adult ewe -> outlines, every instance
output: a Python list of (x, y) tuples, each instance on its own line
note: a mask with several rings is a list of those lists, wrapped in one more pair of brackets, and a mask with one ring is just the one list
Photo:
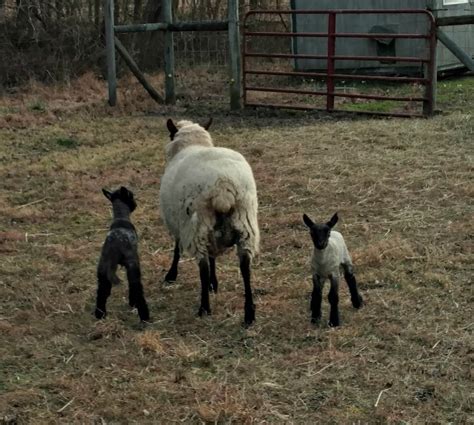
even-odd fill
[(165, 279), (168, 283), (176, 280), (180, 255), (183, 252), (196, 258), (199, 266), (201, 285), (201, 303), (198, 315), (210, 314), (209, 291), (217, 292), (218, 284), (216, 273), (215, 258), (236, 244), (245, 291), (245, 325), (250, 325), (255, 319), (255, 312), (250, 281), (252, 259), (259, 250), (259, 231), (257, 219), (257, 211), (258, 207), (256, 186), (251, 168), (241, 153), (226, 148), (214, 147), (211, 137), (208, 131), (212, 119), (204, 127), (189, 121), (179, 121), (176, 126), (170, 118), (167, 123), (171, 140), (166, 147), (167, 164), (161, 181), (160, 196), (160, 211), (165, 224), (175, 241), (174, 259)]

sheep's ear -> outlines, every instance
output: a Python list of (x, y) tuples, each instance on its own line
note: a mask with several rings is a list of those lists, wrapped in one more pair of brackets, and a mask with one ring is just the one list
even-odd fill
[(203, 127), (206, 131), (209, 129), (213, 121), (213, 120), (212, 116), (208, 121)]
[(112, 198), (112, 193), (104, 188), (103, 187), (102, 191), (105, 197), (110, 201), (112, 201), (111, 196)]
[(170, 137), (172, 141), (175, 135), (178, 131), (178, 128), (177, 128), (172, 120), (173, 119), (168, 119), (167, 122), (167, 127), (170, 133)]
[(338, 221), (338, 215), (336, 212), (331, 218), (327, 224), (330, 228), (334, 227), (335, 225)]
[(312, 227), (314, 224), (314, 222), (305, 214), (303, 214), (303, 220), (307, 227), (312, 228)]

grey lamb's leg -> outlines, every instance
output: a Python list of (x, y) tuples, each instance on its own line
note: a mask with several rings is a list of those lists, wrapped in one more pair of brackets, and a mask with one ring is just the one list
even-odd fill
[(330, 291), (328, 295), (328, 300), (330, 304), (330, 311), (329, 326), (333, 327), (337, 327), (340, 323), (339, 318), (338, 304), (339, 300), (338, 291), (338, 277), (334, 276), (335, 275), (330, 275), (330, 280), (331, 286)]
[(242, 252), (239, 250), (240, 269), (244, 283), (245, 295), (244, 318), (244, 322), (245, 326), (249, 326), (254, 322), (255, 318), (255, 305), (253, 301), (253, 298), (250, 280), (251, 280), (251, 257), (247, 251)]
[(180, 255), (179, 240), (175, 240), (175, 245), (173, 259), (172, 264), (170, 268), (165, 277), (165, 282), (170, 283), (175, 282), (178, 274), (178, 265), (180, 257)]
[(324, 285), (324, 280), (320, 276), (315, 273), (313, 276), (313, 289), (312, 293), (310, 306), (312, 314), (311, 323), (318, 323), (321, 317), (322, 292)]
[(347, 283), (351, 296), (351, 300), (353, 307), (358, 309), (363, 305), (363, 300), (361, 296), (358, 291), (356, 280), (353, 270), (352, 264), (342, 264), (344, 272), (344, 277)]
[(210, 273), (210, 291), (216, 293), (218, 292), (218, 281), (216, 275), (216, 263), (215, 258), (211, 257), (209, 257)]
[(203, 257), (199, 262), (199, 266), (201, 285), (201, 304), (198, 313), (199, 317), (205, 314), (211, 315), (211, 312), (209, 300), (210, 276), (210, 270), (208, 257)]

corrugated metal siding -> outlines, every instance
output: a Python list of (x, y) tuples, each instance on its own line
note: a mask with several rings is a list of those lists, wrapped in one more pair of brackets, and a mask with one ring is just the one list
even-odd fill
[[(461, 26), (455, 26), (443, 27), (443, 31), (451, 38), (465, 51), (474, 57), (474, 25), (465, 25)], [(436, 16), (442, 17), (451, 16), (460, 16), (474, 13), (474, 3), (444, 6), (442, 0), (436, 0), (433, 9)], [(439, 42), (438, 49), (438, 69), (448, 69), (460, 65), (460, 63), (456, 57), (443, 45)]]
[[(427, 20), (422, 16), (398, 15), (338, 15), (337, 20), (337, 32), (369, 32), (374, 25), (382, 25), (399, 32), (427, 32)], [(292, 7), (297, 10), (308, 9), (360, 9), (364, 8), (381, 9), (401, 8), (424, 9), (433, 4), (430, 0), (400, 0), (396, 1), (376, 0), (319, 0), (315, 2), (311, 0), (292, 0)], [(336, 69), (340, 70), (359, 69), (371, 69), (376, 68), (381, 71), (390, 72), (395, 72), (403, 70), (409, 72), (416, 72), (421, 70), (420, 65), (403, 63), (393, 64), (382, 64), (378, 62), (346, 61), (336, 61)], [(377, 41), (365, 39), (338, 39), (336, 46), (336, 55), (377, 55)], [(293, 21), (294, 29), (298, 32), (327, 32), (327, 15), (295, 15)], [(474, 55), (474, 25), (443, 28), (464, 50)], [(320, 39), (296, 37), (293, 43), (293, 48), (296, 53), (305, 54), (326, 54), (328, 41), (324, 38)], [(427, 55), (427, 43), (423, 40), (409, 40), (399, 39), (395, 41), (396, 56), (414, 56)], [(434, 1), (436, 12), (440, 16), (473, 13), (474, 6), (468, 4), (442, 7), (442, 1)], [(440, 43), (438, 50), (438, 67), (444, 69), (448, 68), (453, 65), (458, 65), (459, 61)], [(318, 70), (326, 68), (326, 60), (309, 60), (297, 59), (294, 67), (299, 70)]]

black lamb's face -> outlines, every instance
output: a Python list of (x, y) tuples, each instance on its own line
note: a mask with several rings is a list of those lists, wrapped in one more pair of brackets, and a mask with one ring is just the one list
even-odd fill
[(310, 234), (314, 245), (316, 249), (321, 250), (325, 249), (327, 247), (332, 227), (337, 223), (338, 219), (337, 212), (327, 223), (321, 224), (314, 223), (305, 213), (303, 216), (303, 220), (306, 225), (310, 230)]
[(134, 195), (132, 191), (123, 186), (118, 189), (112, 192), (105, 189), (101, 189), (108, 200), (109, 199), (112, 203), (117, 200), (119, 200), (129, 207), (130, 212), (132, 212), (136, 209), (137, 205), (134, 199)]

